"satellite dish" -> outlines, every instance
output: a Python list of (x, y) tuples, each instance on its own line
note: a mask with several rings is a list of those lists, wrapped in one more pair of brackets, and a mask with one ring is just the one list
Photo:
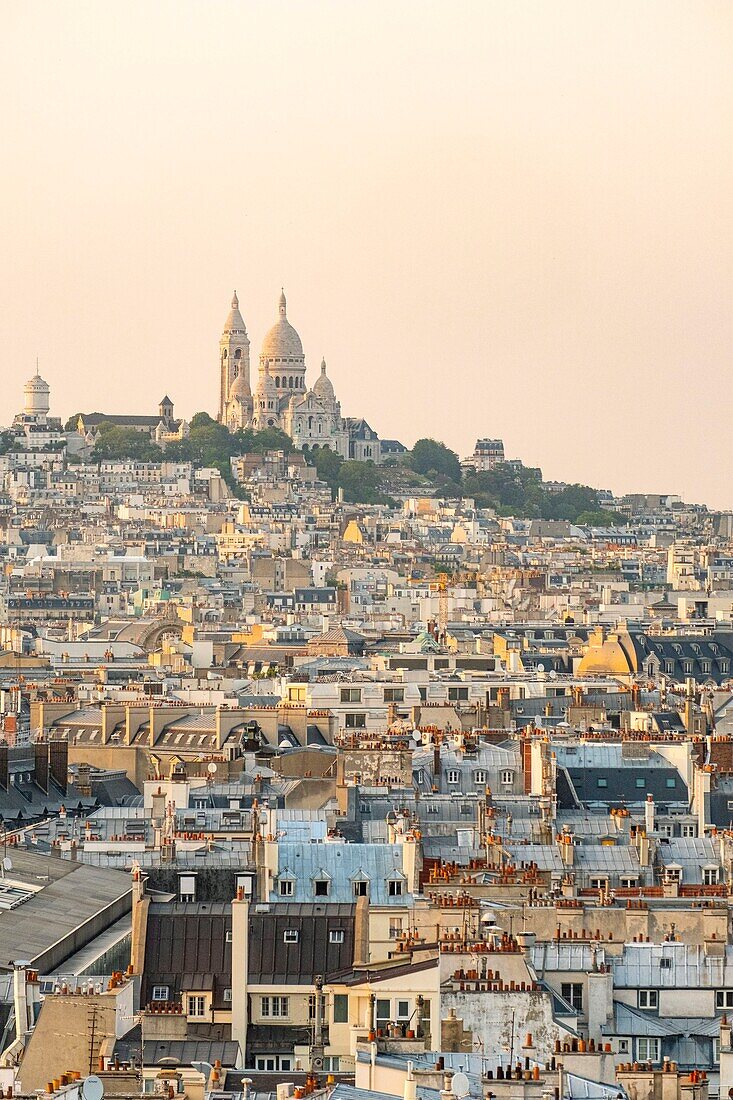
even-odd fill
[(465, 1073), (459, 1071), (452, 1076), (451, 1083), (451, 1091), (456, 1097), (463, 1098), (469, 1095), (470, 1085), (469, 1079)]
[(82, 1085), (82, 1095), (85, 1100), (101, 1100), (104, 1096), (104, 1086), (102, 1081), (97, 1075), (91, 1075), (86, 1077)]
[(550, 679), (554, 679), (553, 680), (557, 678), (557, 674), (556, 670), (552, 669), (551, 671), (550, 669), (549, 675)]
[(217, 771), (217, 767), (216, 763), (212, 762), (208, 764), (207, 770), (209, 774), (214, 775)]
[(13, 869), (13, 864), (11, 858), (6, 856), (2, 861), (2, 867), (4, 872), (8, 872)]
[(537, 672), (541, 674), (545, 672), (545, 667), (543, 663), (538, 663), (537, 668)]

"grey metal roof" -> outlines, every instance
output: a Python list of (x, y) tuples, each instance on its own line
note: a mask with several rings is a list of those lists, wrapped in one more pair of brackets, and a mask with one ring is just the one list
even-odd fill
[[(706, 955), (703, 946), (678, 943), (656, 944), (626, 944), (622, 955), (611, 959), (615, 986), (619, 988), (701, 989), (733, 988), (733, 946), (725, 945), (723, 956)], [(669, 964), (661, 965), (661, 959), (669, 960)]]
[(206, 1062), (212, 1065), (218, 1059), (223, 1067), (241, 1068), (242, 1056), (239, 1043), (235, 1041), (227, 1041), (200, 1039), (192, 1040), (146, 1040), (144, 1044), (144, 1064), (155, 1065), (166, 1059), (172, 1059), (179, 1065), (190, 1065), (194, 1062)]
[[(288, 901), (310, 902), (314, 900), (313, 882), (325, 874), (329, 880), (329, 900), (347, 903), (353, 901), (353, 878), (359, 875), (369, 880), (370, 904), (403, 906), (411, 900), (405, 885), (403, 895), (389, 896), (387, 882), (393, 878), (404, 878), (402, 846), (336, 843), (317, 843), (303, 844), (280, 842), (278, 854), (279, 878), (293, 878), (294, 891)], [(272, 902), (278, 901), (277, 885), (270, 894)]]
[[(129, 875), (106, 868), (94, 868), (84, 864), (15, 849), (13, 853), (12, 879), (26, 882), (42, 889), (15, 909), (0, 912), (0, 967), (6, 969), (19, 955), (32, 963), (86, 922), (120, 900), (122, 912), (129, 905), (132, 883)], [(83, 936), (81, 942), (70, 946), (70, 951), (84, 943)], [(109, 921), (115, 920), (122, 914), (118, 911)]]

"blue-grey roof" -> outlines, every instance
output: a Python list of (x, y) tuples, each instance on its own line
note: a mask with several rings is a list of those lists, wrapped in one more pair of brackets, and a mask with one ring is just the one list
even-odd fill
[[(706, 955), (701, 944), (663, 943), (659, 944), (626, 944), (622, 955), (612, 960), (614, 984), (618, 988), (704, 989), (733, 988), (733, 946), (725, 946), (723, 955)], [(669, 964), (661, 965), (661, 959), (669, 960)]]
[[(353, 881), (360, 878), (369, 880), (369, 896), (371, 905), (392, 905), (403, 906), (411, 901), (411, 895), (407, 893), (403, 864), (402, 845), (370, 844), (352, 844), (327, 842), (303, 843), (281, 842), (278, 847), (278, 879), (293, 879), (294, 885), (293, 894), (286, 897), (288, 902), (312, 902), (315, 896), (314, 881), (322, 877), (329, 880), (329, 899), (333, 902), (352, 903), (354, 898)], [(392, 879), (400, 879), (404, 883), (402, 895), (389, 896), (388, 881)], [(279, 897), (277, 884), (273, 884), (269, 900), (277, 902)]]

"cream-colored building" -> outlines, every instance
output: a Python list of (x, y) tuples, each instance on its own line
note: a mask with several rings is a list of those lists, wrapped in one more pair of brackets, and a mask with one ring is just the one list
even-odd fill
[(290, 436), (296, 446), (304, 451), (330, 449), (345, 458), (380, 460), (379, 438), (371, 430), (368, 448), (363, 447), (363, 421), (347, 421), (343, 416), (323, 359), (316, 382), (308, 388), (305, 357), (300, 336), (288, 319), (285, 293), (280, 293), (277, 320), (264, 337), (259, 358), (258, 379), (253, 391), (250, 376), (250, 342), (235, 292), (220, 341), (220, 398), (218, 419), (233, 431), (249, 428), (259, 431), (277, 427)]

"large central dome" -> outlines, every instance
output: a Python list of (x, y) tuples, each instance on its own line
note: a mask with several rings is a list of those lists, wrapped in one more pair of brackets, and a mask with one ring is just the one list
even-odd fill
[(298, 333), (288, 321), (286, 314), (286, 299), (283, 291), (279, 300), (279, 318), (275, 325), (270, 329), (264, 338), (261, 351), (261, 362), (267, 360), (272, 364), (278, 361), (286, 361), (296, 359), (302, 360), (303, 356), (302, 344)]

